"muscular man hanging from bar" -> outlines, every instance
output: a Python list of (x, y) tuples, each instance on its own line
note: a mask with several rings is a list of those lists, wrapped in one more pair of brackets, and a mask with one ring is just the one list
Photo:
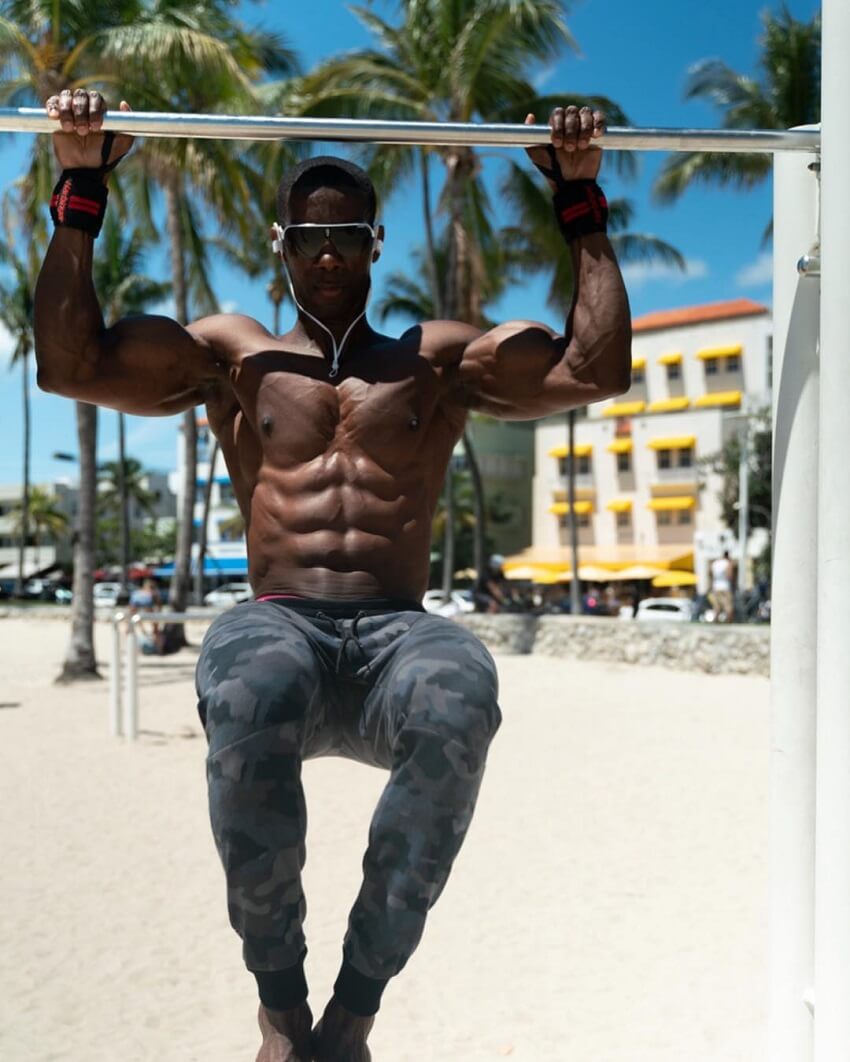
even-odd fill
[[(450, 457), (471, 409), (504, 419), (536, 418), (622, 393), (630, 383), (630, 318), (622, 277), (605, 232), (607, 204), (595, 181), (602, 154), (591, 142), (604, 131), (604, 117), (585, 108), (556, 108), (550, 117), (551, 145), (528, 150), (554, 189), (555, 216), (574, 258), (575, 297), (562, 335), (534, 321), (511, 321), (485, 332), (458, 321), (432, 321), (394, 337), (374, 330), (365, 315), (372, 266), (380, 257), (383, 234), (369, 177), (350, 163), (331, 157), (303, 162), (280, 183), (273, 245), (288, 271), (299, 312), (294, 326), (280, 337), (239, 313), (212, 316), (185, 327), (163, 316), (141, 316), (104, 326), (91, 275), (93, 245), (105, 207), (107, 172), (131, 147), (130, 137), (100, 132), (105, 106), (97, 92), (51, 96), (46, 110), (58, 124), (53, 146), (63, 171), (51, 204), (56, 227), (36, 288), (35, 323), (39, 384), (45, 390), (137, 415), (169, 415), (202, 404), (221, 446), (245, 522), (253, 599), (226, 612), (209, 627), (197, 667), (199, 708), (209, 745), (207, 774), (213, 833), (226, 874), (229, 918), (242, 939), (245, 963), (258, 982), (262, 1043), (257, 1062), (366, 1062), (370, 1057), (366, 1041), (387, 982), (401, 971), (420, 940), (428, 910), (441, 893), (472, 817), (489, 744), (500, 723), (494, 662), (470, 632), (420, 607), (428, 577), (431, 522)], [(306, 999), (303, 870), (306, 816), (300, 776), (303, 759), (342, 755), (390, 772), (370, 827), (361, 889), (353, 904), (333, 995), (315, 1029)]]

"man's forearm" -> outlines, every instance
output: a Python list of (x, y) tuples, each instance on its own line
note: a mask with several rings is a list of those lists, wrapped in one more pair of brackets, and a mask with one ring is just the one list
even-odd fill
[(631, 317), (625, 286), (610, 242), (604, 233), (594, 233), (574, 240), (570, 244), (574, 274), (574, 297), (565, 325), (566, 363), (571, 375), (577, 379), (591, 380), (603, 390), (619, 393), (629, 388), (631, 369)]
[(48, 390), (61, 389), (63, 382), (77, 381), (96, 371), (100, 339), (104, 330), (103, 318), (92, 280), (93, 237), (78, 229), (63, 227), (56, 230), (50, 244), (36, 285), (34, 305), (34, 333), (39, 386)]

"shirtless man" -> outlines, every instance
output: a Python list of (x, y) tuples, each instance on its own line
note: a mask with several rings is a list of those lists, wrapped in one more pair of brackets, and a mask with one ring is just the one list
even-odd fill
[[(375, 332), (363, 314), (384, 231), (376, 221), (374, 190), (363, 172), (338, 158), (304, 162), (280, 184), (275, 244), (289, 272), (300, 310), (293, 329), (279, 338), (248, 317), (232, 314), (208, 317), (185, 328), (164, 317), (127, 318), (105, 328), (91, 280), (93, 240), (104, 205), (102, 166), (127, 154), (131, 138), (100, 133), (104, 104), (99, 94), (80, 92), (50, 98), (47, 113), (59, 123), (54, 148), (63, 170), (51, 208), (57, 225), (36, 289), (35, 321), (39, 384), (45, 390), (137, 415), (169, 415), (203, 403), (224, 455), (245, 522), (253, 599), (218, 617), (205, 638), (197, 670), (199, 707), (209, 744), (208, 781), (213, 833), (225, 871), (230, 920), (243, 940), (244, 960), (258, 982), (262, 1043), (257, 1062), (368, 1062), (367, 1038), (385, 986), (413, 953), (471, 820), (488, 746), (500, 722), (495, 668), (489, 654), (467, 630), (420, 608), (428, 577), (431, 522), (448, 461), (471, 409), (504, 418), (535, 418), (624, 392), (630, 381), (630, 318), (621, 275), (605, 233), (606, 203), (594, 182), (602, 153), (590, 142), (605, 129), (602, 114), (570, 107), (553, 111), (551, 146), (528, 151), (553, 184), (557, 223), (572, 247), (577, 292), (563, 336), (540, 324), (518, 320), (485, 332), (457, 321), (428, 322), (395, 338)], [(351, 912), (339, 977), (322, 1019), (314, 1030), (303, 970), (305, 902), (301, 886), (306, 820), (300, 773), (304, 758), (340, 754), (390, 771), (371, 824), (362, 887)]]

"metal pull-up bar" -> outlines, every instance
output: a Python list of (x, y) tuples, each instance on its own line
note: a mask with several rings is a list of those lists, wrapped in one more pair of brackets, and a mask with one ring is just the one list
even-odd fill
[[(314, 140), (425, 145), (448, 145), (521, 147), (548, 144), (551, 133), (548, 125), (414, 122), (367, 119), (304, 118), (108, 111), (102, 129), (142, 136), (252, 140)], [(611, 149), (642, 151), (708, 151), (742, 153), (764, 153), (820, 150), (820, 130), (745, 130), (645, 129), (613, 127), (594, 143)], [(50, 133), (59, 131), (58, 121), (48, 118), (42, 108), (0, 108), (0, 131)]]

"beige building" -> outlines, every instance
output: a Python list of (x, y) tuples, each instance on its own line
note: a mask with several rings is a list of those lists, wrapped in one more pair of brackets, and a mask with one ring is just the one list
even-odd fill
[[(618, 571), (636, 564), (696, 571), (702, 584), (706, 560), (734, 540), (721, 521), (718, 477), (699, 468), (699, 460), (720, 450), (725, 439), (740, 428), (742, 416), (770, 405), (771, 320), (768, 308), (745, 298), (732, 301), (648, 314), (633, 321), (633, 382), (628, 394), (591, 406), (576, 424), (577, 508), (580, 530), (580, 562)], [(529, 550), (512, 558), (509, 567), (535, 563), (562, 569), (570, 568), (566, 467), (568, 454), (566, 417), (562, 415), (538, 421), (535, 436), (535, 471), (533, 491), (533, 543)]]

